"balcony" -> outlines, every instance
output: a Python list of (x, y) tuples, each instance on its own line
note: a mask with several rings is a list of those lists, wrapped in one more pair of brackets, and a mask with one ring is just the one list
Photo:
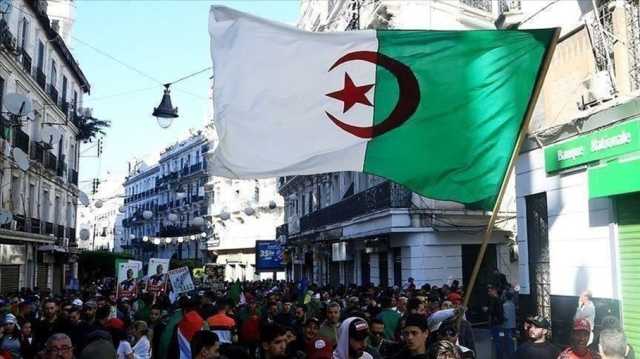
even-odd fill
[(64, 238), (65, 236), (65, 227), (61, 225), (57, 225), (56, 232), (56, 237), (59, 238)]
[(288, 236), (288, 223), (285, 223), (277, 227), (276, 228), (276, 239), (280, 238), (280, 236)]
[(41, 232), (41, 222), (40, 220), (35, 218), (31, 218), (31, 233), (36, 234), (40, 234)]
[(16, 223), (16, 231), (25, 232), (26, 230), (26, 224), (25, 217), (22, 215), (14, 215), (14, 219)]
[(11, 129), (12, 127), (10, 121), (6, 118), (4, 114), (0, 113), (0, 137), (6, 140), (10, 140)]
[(64, 98), (61, 102), (61, 103), (60, 107), (62, 111), (65, 115), (67, 117), (69, 117), (70, 112), (69, 111), (69, 102), (65, 101), (64, 102)]
[(29, 135), (28, 135), (19, 128), (15, 128), (13, 134), (13, 136), (14, 146), (22, 150), (25, 154), (29, 154), (30, 140)]
[(38, 143), (34, 141), (31, 142), (30, 158), (35, 161), (42, 164), (44, 163), (44, 150), (42, 146)]
[(36, 73), (36, 81), (43, 91), (46, 91), (46, 76), (42, 70), (43, 69), (38, 69)]
[(196, 164), (191, 166), (190, 169), (190, 173), (192, 173), (192, 174), (202, 169), (203, 169), (203, 164), (201, 161), (200, 163), (196, 163)]
[(58, 160), (58, 162), (56, 170), (56, 175), (64, 178), (64, 173), (66, 172), (67, 168), (66, 168), (67, 166), (65, 162), (64, 161), (64, 155), (59, 162)]
[(517, 13), (522, 11), (522, 7), (521, 0), (499, 0), (500, 13)]
[(375, 212), (379, 210), (393, 208), (407, 208), (411, 206), (411, 200), (412, 192), (399, 185), (388, 181), (358, 193), (332, 205), (310, 213), (300, 218), (300, 230), (303, 232), (338, 223), (350, 220), (356, 217)]
[(57, 160), (56, 156), (49, 152), (45, 152), (45, 168), (54, 172), (58, 171), (57, 170)]
[(21, 49), (21, 62), (24, 69), (28, 74), (31, 74), (32, 63), (32, 59), (31, 58), (27, 53), (25, 49)]
[(44, 234), (46, 235), (50, 235), (55, 234), (54, 231), (54, 224), (50, 222), (44, 222)]
[(489, 13), (492, 13), (493, 6), (492, 5), (492, 0), (460, 0), (461, 3), (465, 5), (474, 9)]
[(70, 183), (77, 186), (78, 184), (78, 171), (77, 171), (73, 169), (69, 169), (68, 178), (69, 183)]
[(185, 167), (180, 171), (180, 175), (182, 176), (185, 176), (189, 174), (189, 167)]
[(69, 239), (69, 246), (72, 247), (76, 246), (76, 228), (73, 228), (67, 227), (67, 236)]
[(54, 86), (53, 84), (49, 84), (48, 91), (48, 93), (52, 100), (55, 104), (58, 104), (58, 91)]

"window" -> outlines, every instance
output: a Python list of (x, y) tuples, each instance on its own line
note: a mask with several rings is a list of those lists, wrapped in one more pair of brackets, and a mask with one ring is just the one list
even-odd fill
[(21, 200), (20, 195), (22, 192), (20, 189), (20, 178), (12, 175), (11, 180), (11, 200), (14, 212), (23, 213), (20, 198)]
[(20, 28), (20, 37), (19, 44), (20, 48), (24, 50), (28, 45), (29, 26), (29, 22), (26, 17), (23, 17)]
[(56, 83), (57, 79), (57, 75), (56, 64), (55, 60), (52, 59), (51, 62), (51, 70), (50, 72), (51, 76), (50, 81), (51, 85), (55, 88)]
[(68, 85), (66, 76), (63, 76), (62, 81), (62, 96), (61, 98), (62, 102), (66, 102), (67, 98), (67, 87)]
[(37, 68), (40, 73), (44, 72), (44, 51), (45, 53), (44, 45), (42, 41), (39, 41), (38, 44), (37, 64)]
[(73, 110), (76, 111), (77, 111), (78, 107), (78, 94), (76, 90), (74, 90), (73, 93)]
[(0, 77), (0, 108), (2, 108), (3, 102), (4, 90), (5, 86), (5, 82), (4, 78)]

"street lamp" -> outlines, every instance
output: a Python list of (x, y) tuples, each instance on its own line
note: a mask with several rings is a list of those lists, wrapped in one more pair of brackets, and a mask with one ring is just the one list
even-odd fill
[(171, 101), (169, 88), (170, 84), (164, 84), (164, 88), (165, 87), (162, 99), (158, 107), (154, 108), (153, 115), (158, 120), (158, 124), (161, 128), (165, 129), (171, 126), (173, 119), (178, 117), (178, 108), (176, 107), (174, 108)]

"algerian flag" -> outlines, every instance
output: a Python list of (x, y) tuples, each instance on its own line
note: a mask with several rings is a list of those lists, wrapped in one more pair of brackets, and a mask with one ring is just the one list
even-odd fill
[(555, 29), (512, 31), (423, 31), (373, 30), (329, 33), (312, 33), (275, 23), (220, 6), (212, 6), (209, 27), (214, 74), (214, 104), (219, 143), (211, 159), (212, 175), (236, 178), (253, 178), (312, 174), (337, 171), (363, 171), (393, 180), (426, 197), (471, 204), (488, 209), (492, 208), (503, 179), (537, 83), (541, 81), (543, 64), (557, 35)]

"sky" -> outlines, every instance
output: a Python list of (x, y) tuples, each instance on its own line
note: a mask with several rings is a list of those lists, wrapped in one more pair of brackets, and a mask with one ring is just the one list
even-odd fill
[(80, 189), (89, 192), (92, 178), (98, 178), (103, 182), (126, 176), (128, 160), (155, 155), (187, 134), (190, 128), (198, 129), (203, 126), (207, 112), (209, 77), (214, 73), (210, 70), (172, 86), (171, 98), (180, 115), (169, 129), (160, 128), (151, 113), (161, 100), (163, 88), (160, 83), (173, 81), (211, 66), (208, 27), (208, 11), (211, 4), (221, 4), (277, 21), (294, 24), (299, 14), (298, 0), (276, 1), (189, 1), (185, 0), (165, 1), (90, 1), (77, 1), (76, 16), (71, 45), (74, 56), (91, 84), (91, 95), (84, 97), (84, 107), (92, 108), (94, 117), (111, 121), (111, 126), (105, 135), (102, 158), (96, 158), (95, 142), (81, 146)]

